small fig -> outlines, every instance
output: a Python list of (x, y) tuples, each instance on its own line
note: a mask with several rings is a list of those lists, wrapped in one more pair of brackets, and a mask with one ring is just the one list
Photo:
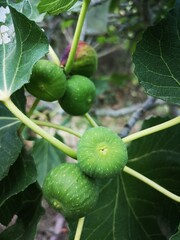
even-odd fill
[(59, 99), (59, 102), (64, 111), (71, 115), (78, 116), (78, 115), (82, 115), (88, 112), (90, 109), (94, 101), (96, 94), (96, 89), (94, 83), (88, 78), (83, 76), (77, 75), (73, 75), (68, 79), (65, 93), (62, 98)]
[(56, 210), (61, 213), (67, 218), (77, 218), (85, 216), (94, 206), (98, 199), (99, 194), (99, 190), (95, 180), (90, 178), (83, 173), (79, 168), (78, 164), (68, 163), (63, 163), (51, 170), (46, 177), (43, 186), (43, 193), (45, 198), (52, 207)]
[(81, 170), (88, 175), (95, 178), (102, 178), (111, 177), (119, 173), (124, 167), (128, 161), (127, 150), (125, 145), (119, 136), (111, 130), (105, 127), (95, 127), (86, 131), (80, 139), (78, 143), (77, 153), (77, 157)]
[[(82, 41), (80, 41), (78, 45), (74, 61), (70, 74), (75, 75), (75, 74), (82, 75), (87, 77), (91, 77), (93, 75), (97, 68), (97, 54), (94, 48), (88, 44)], [(69, 45), (65, 50), (63, 57), (62, 55), (61, 63), (64, 67), (66, 64), (66, 62), (70, 51), (71, 45)]]
[(28, 92), (39, 99), (42, 100), (51, 102), (57, 100), (61, 97), (62, 97), (65, 92), (66, 88), (66, 77), (62, 68), (51, 62), (47, 60), (39, 60), (33, 67), (32, 73), (30, 78), (30, 82), (27, 84), (25, 86)]

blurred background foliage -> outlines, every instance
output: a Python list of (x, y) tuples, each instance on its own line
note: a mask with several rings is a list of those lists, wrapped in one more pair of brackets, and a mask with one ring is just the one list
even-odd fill
[[(99, 61), (97, 71), (92, 78), (93, 79), (97, 88), (97, 94), (98, 96), (97, 105), (105, 105), (109, 104), (113, 106), (117, 104), (120, 107), (118, 103), (119, 97), (124, 99), (126, 103), (131, 102), (131, 97), (133, 103), (140, 100), (144, 99), (143, 91), (139, 85), (137, 80), (133, 73), (132, 54), (135, 49), (137, 41), (140, 40), (143, 32), (147, 27), (156, 23), (166, 16), (166, 13), (173, 7), (175, 0), (163, 0), (159, 1), (153, 0), (133, 0), (129, 1), (125, 0), (91, 0), (91, 2), (82, 31), (81, 40), (85, 41), (95, 48), (97, 52)], [(41, 22), (41, 27), (43, 27), (49, 39), (50, 43), (59, 57), (61, 57), (65, 48), (72, 40), (76, 25), (82, 1), (78, 1), (69, 11), (57, 16), (52, 16), (46, 15), (43, 22)], [(126, 85), (126, 90), (122, 92), (122, 90)]]

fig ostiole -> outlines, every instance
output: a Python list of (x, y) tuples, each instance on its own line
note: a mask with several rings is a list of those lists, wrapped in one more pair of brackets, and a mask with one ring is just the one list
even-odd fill
[(98, 199), (99, 193), (99, 189), (97, 184), (95, 180), (89, 177), (83, 173), (77, 164), (71, 163), (63, 163), (58, 166), (50, 171), (46, 177), (43, 186), (43, 193), (45, 198), (50, 205), (57, 211), (63, 214), (65, 218), (71, 219), (75, 219), (84, 216), (92, 210)]
[(77, 158), (80, 167), (83, 172), (92, 177), (97, 178), (105, 178), (114, 176), (119, 173), (124, 167), (127, 163), (128, 159), (126, 146), (118, 135), (108, 128), (104, 127), (95, 127), (88, 130), (83, 134), (78, 143), (77, 154)]

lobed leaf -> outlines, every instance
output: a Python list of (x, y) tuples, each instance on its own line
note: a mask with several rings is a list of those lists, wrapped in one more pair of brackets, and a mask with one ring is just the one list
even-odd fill
[(148, 94), (164, 100), (168, 102), (173, 103), (180, 104), (180, 43), (179, 35), (180, 29), (180, 1), (176, 1), (175, 8), (171, 11), (169, 13), (166, 18), (161, 21), (156, 25), (147, 29), (144, 33), (142, 39), (138, 44), (133, 58), (135, 65), (135, 73), (147, 93)]
[[(175, 202), (144, 183), (129, 175), (123, 172), (119, 176), (100, 183), (100, 199), (95, 209), (85, 218), (85, 222), (82, 234), (82, 239), (91, 240), (109, 240), (116, 239), (121, 240), (125, 239), (132, 240), (130, 239), (137, 240), (141, 239), (146, 240), (165, 240), (174, 233), (180, 219), (180, 206)], [(179, 186), (180, 182), (179, 178), (180, 172), (180, 148), (179, 144), (180, 132), (180, 126), (176, 126), (171, 128), (134, 141), (129, 147), (129, 161), (128, 166), (138, 171), (176, 194), (180, 195), (180, 191)], [(152, 119), (146, 122), (145, 127), (149, 126), (153, 126), (162, 121), (158, 119)], [(70, 223), (71, 235), (70, 235), (73, 240), (73, 233), (78, 223)]]
[(32, 21), (31, 21), (22, 14), (18, 12), (14, 9), (10, 7), (10, 13), (7, 7), (6, 10), (6, 16), (4, 24), (0, 29), (0, 59), (1, 57), (0, 66), (0, 102), (9, 97), (10, 97), (12, 93), (21, 88), (24, 84), (28, 82), (34, 63), (47, 53), (48, 49), (48, 42), (46, 37), (39, 27)]

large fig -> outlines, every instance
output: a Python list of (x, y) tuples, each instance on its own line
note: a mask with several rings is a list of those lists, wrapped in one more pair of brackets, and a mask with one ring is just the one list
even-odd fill
[(99, 189), (97, 185), (95, 180), (89, 177), (82, 172), (77, 164), (69, 163), (63, 163), (50, 171), (45, 179), (43, 186), (43, 193), (45, 198), (54, 209), (61, 213), (67, 218), (77, 218), (82, 217), (88, 213), (93, 207), (96, 203), (98, 199), (99, 193)]

